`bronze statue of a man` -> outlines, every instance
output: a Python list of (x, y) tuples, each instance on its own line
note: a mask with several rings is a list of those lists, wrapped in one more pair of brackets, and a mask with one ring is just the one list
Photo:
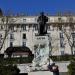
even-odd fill
[(38, 16), (38, 20), (37, 20), (39, 24), (38, 26), (39, 30), (38, 29), (39, 35), (41, 35), (47, 34), (47, 29), (46, 22), (48, 22), (48, 17), (44, 15), (44, 12), (41, 12), (39, 18)]

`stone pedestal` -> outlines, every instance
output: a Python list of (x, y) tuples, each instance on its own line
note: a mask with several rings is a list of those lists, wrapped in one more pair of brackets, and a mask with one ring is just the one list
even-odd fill
[(33, 72), (29, 72), (28, 75), (53, 75), (53, 72), (47, 71), (37, 71)]
[[(49, 45), (49, 37), (48, 36), (50, 35), (46, 34), (48, 35), (38, 36), (40, 35), (36, 36), (35, 35), (34, 45), (35, 43), (34, 56), (34, 60), (32, 62), (33, 67), (37, 67), (40, 68), (40, 67), (44, 69), (45, 70), (47, 70), (47, 65), (48, 67), (49, 63), (54, 63), (53, 62), (49, 57), (50, 48)], [(49, 61), (50, 59), (50, 62)]]

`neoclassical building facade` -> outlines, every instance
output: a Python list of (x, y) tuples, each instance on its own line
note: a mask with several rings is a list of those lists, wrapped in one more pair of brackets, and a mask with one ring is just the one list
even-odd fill
[(75, 47), (74, 49), (75, 45), (75, 16), (70, 16), (72, 15), (67, 16), (63, 15), (64, 16), (53, 16), (45, 15), (48, 17), (47, 28), (47, 34), (46, 36), (42, 36), (38, 37), (38, 24), (37, 20), (39, 15), (37, 16), (2, 16), (1, 14), (0, 19), (0, 53), (3, 54), (8, 47), (13, 47), (24, 46), (22, 47), (26, 46), (29, 47), (32, 52), (34, 53), (35, 51), (39, 46), (39, 42), (41, 41), (42, 45), (41, 43), (40, 48), (45, 48), (46, 46), (46, 42), (48, 47), (49, 45), (50, 54), (53, 55), (58, 55), (71, 54), (75, 54)]

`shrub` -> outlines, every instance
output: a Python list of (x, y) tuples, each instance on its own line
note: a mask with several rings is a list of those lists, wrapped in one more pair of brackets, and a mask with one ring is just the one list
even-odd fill
[(71, 75), (75, 75), (75, 61), (72, 60), (68, 66), (68, 74)]

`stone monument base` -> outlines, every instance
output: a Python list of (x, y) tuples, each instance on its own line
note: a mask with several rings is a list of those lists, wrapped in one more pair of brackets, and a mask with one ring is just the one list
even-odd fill
[(33, 72), (29, 72), (28, 75), (53, 75), (53, 72), (47, 71), (37, 71)]

